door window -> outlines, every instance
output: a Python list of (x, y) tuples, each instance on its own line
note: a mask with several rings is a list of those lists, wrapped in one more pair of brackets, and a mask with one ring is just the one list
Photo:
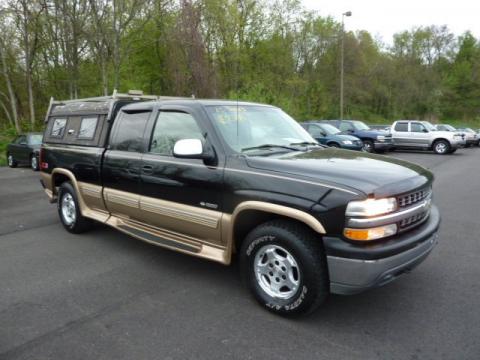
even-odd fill
[(408, 123), (404, 122), (400, 123), (397, 123), (395, 126), (394, 130), (398, 132), (408, 132)]
[(309, 133), (314, 137), (323, 137), (326, 135), (322, 128), (316, 125), (310, 125), (308, 131), (309, 129)]
[(144, 130), (151, 112), (144, 112), (128, 113), (122, 112), (118, 120), (115, 134), (112, 140), (110, 149), (115, 150), (134, 152), (142, 152), (143, 148), (143, 140)]
[(178, 140), (185, 139), (202, 139), (204, 138), (200, 129), (196, 121), (193, 116), (187, 113), (179, 112), (160, 112), (158, 116), (152, 136), (150, 146), (150, 152), (152, 153), (169, 156), (173, 156), (173, 149), (174, 145)]
[(26, 137), (22, 135), (23, 136), (19, 136), (14, 142), (16, 144), (26, 144)]
[(420, 133), (424, 132), (425, 128), (426, 129), (422, 124), (418, 123), (411, 123), (411, 132), (415, 132)]

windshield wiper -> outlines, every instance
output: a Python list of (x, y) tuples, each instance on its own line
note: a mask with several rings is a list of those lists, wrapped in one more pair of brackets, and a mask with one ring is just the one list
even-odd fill
[(243, 148), (242, 147), (241, 151), (258, 150), (274, 148), (279, 148), (291, 150), (296, 151), (298, 151), (298, 149), (290, 146), (281, 145), (271, 144), (263, 144), (261, 145), (251, 147)]
[(290, 143), (289, 145), (292, 146), (306, 146), (310, 145), (317, 146), (321, 146), (320, 144), (316, 142), (312, 142), (305, 141), (303, 142)]

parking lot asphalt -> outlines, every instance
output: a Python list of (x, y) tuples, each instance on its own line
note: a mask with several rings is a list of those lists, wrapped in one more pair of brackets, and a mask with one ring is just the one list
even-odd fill
[(55, 205), (50, 205), (38, 182), (39, 175), (25, 168), (16, 169), (0, 168), (0, 359), (246, 359), (480, 359), (480, 148), (459, 150), (454, 155), (440, 156), (428, 153), (394, 153), (390, 155), (428, 167), (435, 173), (434, 201), (439, 207), (443, 218), (439, 243), (427, 260), (411, 273), (386, 286), (355, 296), (331, 296), (323, 307), (307, 317), (291, 320), (276, 316), (259, 307), (240, 283), (237, 265), (227, 267), (149, 245), (104, 226), (98, 226), (87, 234), (77, 235), (67, 233), (59, 222)]

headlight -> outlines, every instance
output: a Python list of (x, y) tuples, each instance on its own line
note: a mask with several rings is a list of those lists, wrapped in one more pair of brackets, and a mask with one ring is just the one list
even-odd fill
[(383, 142), (385, 141), (385, 136), (379, 135), (378, 135), (376, 139), (378, 140), (376, 141)]
[(362, 201), (354, 201), (350, 202), (347, 206), (346, 213), (347, 216), (375, 216), (394, 211), (397, 207), (397, 203), (395, 198), (385, 198), (383, 199), (369, 199)]
[(391, 236), (396, 234), (397, 230), (397, 224), (391, 224), (374, 228), (366, 229), (358, 229), (344, 228), (344, 236), (350, 240), (363, 241), (374, 240)]
[(348, 140), (346, 140), (342, 141), (343, 144), (348, 145), (352, 145), (353, 144), (352, 141)]

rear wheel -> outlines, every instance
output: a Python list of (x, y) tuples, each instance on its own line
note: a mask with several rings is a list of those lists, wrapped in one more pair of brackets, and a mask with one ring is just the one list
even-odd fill
[(75, 190), (70, 182), (65, 182), (60, 185), (58, 196), (58, 202), (57, 204), (59, 216), (62, 223), (66, 230), (72, 233), (81, 233), (90, 229), (92, 225), (92, 220), (84, 217), (81, 213), (77, 196)]
[(32, 156), (31, 154), (30, 162), (31, 168), (33, 171), (37, 171), (39, 170), (38, 159), (36, 155), (34, 153)]
[(444, 140), (438, 140), (434, 142), (433, 147), (433, 151), (437, 154), (443, 155), (449, 153), (451, 149), (451, 147), (448, 141)]
[(14, 168), (18, 165), (13, 156), (14, 155), (8, 154), (7, 157), (7, 161), (8, 165), (10, 168)]
[(325, 256), (323, 250), (321, 241), (313, 231), (301, 224), (287, 220), (273, 220), (258, 226), (249, 233), (242, 245), (240, 253), (240, 263), (244, 280), (258, 302), (269, 310), (280, 315), (293, 316), (312, 311), (324, 302), (329, 293), (329, 282)]

